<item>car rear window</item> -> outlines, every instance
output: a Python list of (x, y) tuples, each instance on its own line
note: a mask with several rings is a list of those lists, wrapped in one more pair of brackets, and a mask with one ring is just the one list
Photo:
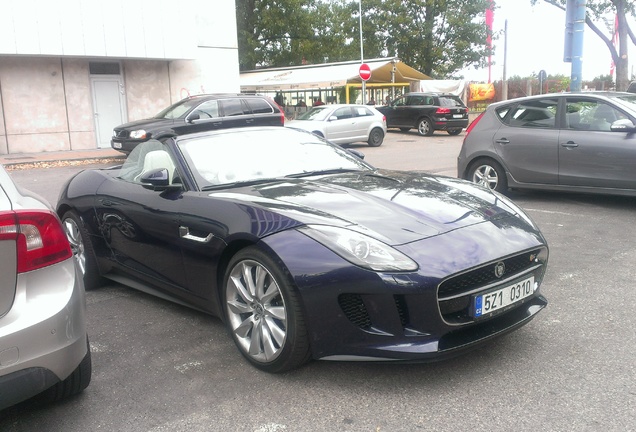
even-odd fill
[(517, 105), (508, 113), (504, 119), (504, 123), (514, 127), (543, 128), (554, 128), (556, 125), (556, 115), (558, 103), (558, 99), (541, 99), (525, 101)]
[(440, 106), (447, 107), (463, 107), (464, 105), (462, 101), (458, 98), (448, 97), (449, 96), (445, 96), (443, 97), (439, 97), (440, 105)]

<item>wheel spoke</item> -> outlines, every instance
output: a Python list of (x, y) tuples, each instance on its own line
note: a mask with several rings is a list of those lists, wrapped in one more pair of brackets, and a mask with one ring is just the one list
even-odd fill
[(269, 306), (265, 308), (265, 315), (269, 317), (271, 317), (283, 322), (283, 324), (286, 320), (285, 309), (283, 306)]
[(250, 316), (249, 318), (243, 321), (236, 327), (234, 331), (236, 335), (242, 338), (247, 338), (250, 334), (251, 331), (253, 337), (254, 329), (254, 325), (253, 318)]
[(276, 342), (278, 346), (282, 346), (285, 338), (286, 333), (284, 328), (275, 321), (268, 317), (265, 321), (270, 334)]
[(261, 300), (263, 304), (271, 304), (273, 299), (277, 298), (280, 294), (280, 291), (277, 284), (272, 280), (272, 281), (266, 292), (264, 292), (260, 299)]
[(260, 300), (264, 301), (265, 292), (266, 288), (265, 289), (266, 280), (268, 276), (268, 272), (261, 266), (257, 266), (255, 270), (254, 285), (255, 292), (255, 297)]
[(244, 314), (248, 313), (252, 313), (253, 309), (248, 305), (246, 303), (237, 301), (233, 301), (228, 301), (227, 303), (233, 313), (241, 315)]
[(274, 357), (280, 348), (281, 344), (284, 339), (284, 334), (280, 341), (281, 343), (278, 344), (274, 343), (273, 335), (270, 329), (267, 324), (269, 324), (263, 320), (260, 325), (262, 350), (263, 350), (265, 357), (268, 360)]
[(232, 287), (236, 293), (244, 302), (249, 304), (253, 301), (253, 297), (250, 293), (248, 289), (244, 285), (241, 278), (237, 276), (232, 276), (229, 281), (232, 283)]
[(254, 298), (256, 292), (254, 285), (254, 280), (252, 274), (252, 266), (248, 265), (244, 263), (242, 266), (242, 270), (243, 280), (246, 285), (245, 289), (246, 288), (250, 296), (250, 298)]

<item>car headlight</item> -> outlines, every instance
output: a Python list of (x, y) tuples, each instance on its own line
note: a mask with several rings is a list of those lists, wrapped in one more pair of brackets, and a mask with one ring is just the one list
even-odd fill
[(310, 225), (298, 229), (299, 231), (327, 247), (346, 260), (358, 266), (376, 271), (414, 271), (418, 269), (418, 265), (408, 257), (387, 244), (363, 234), (347, 229), (329, 226), (317, 225)]
[(142, 129), (138, 130), (135, 130), (130, 132), (130, 137), (134, 139), (142, 139), (146, 138), (146, 131)]

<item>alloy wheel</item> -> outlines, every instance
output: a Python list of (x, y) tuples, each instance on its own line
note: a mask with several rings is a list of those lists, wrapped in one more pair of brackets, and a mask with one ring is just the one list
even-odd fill
[(282, 353), (287, 337), (287, 312), (279, 285), (270, 272), (262, 264), (253, 260), (247, 259), (238, 262), (232, 269), (226, 284), (226, 302), (229, 324), (239, 347), (246, 355), (256, 362), (267, 363), (272, 362)]
[(473, 174), (472, 181), (483, 186), (493, 190), (496, 190), (499, 183), (499, 177), (496, 169), (489, 165), (479, 165), (475, 170)]
[(69, 218), (64, 219), (63, 224), (64, 230), (71, 247), (73, 255), (81, 271), (82, 275), (85, 275), (86, 271), (86, 254), (84, 245), (79, 227), (75, 220), (69, 217)]

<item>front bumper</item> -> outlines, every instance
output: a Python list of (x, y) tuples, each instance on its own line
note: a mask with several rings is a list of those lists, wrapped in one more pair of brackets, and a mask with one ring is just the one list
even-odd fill
[(0, 409), (4, 408), (36, 395), (71, 375), (85, 357), (88, 349), (86, 341), (85, 296), (82, 280), (77, 272), (72, 258), (61, 263), (19, 275), (14, 303), (10, 311), (0, 319)]
[[(280, 257), (293, 277), (302, 297), (313, 358), (329, 360), (432, 361), (454, 356), (477, 347), (494, 338), (514, 330), (530, 322), (548, 303), (539, 290), (547, 261), (547, 248), (535, 232), (519, 230), (516, 234), (516, 242), (503, 243), (496, 235), (496, 226), (489, 229), (481, 224), (410, 244), (400, 249), (420, 264), (420, 270), (416, 272), (394, 273), (378, 273), (353, 266), (324, 247), (292, 230), (264, 238), (265, 246)], [(443, 302), (437, 294), (441, 283), (465, 272), (497, 263), (502, 258), (532, 253), (543, 248), (545, 263), (531, 265), (539, 284), (531, 296), (509, 307), (502, 313), (485, 318), (451, 320), (442, 314), (440, 307)], [(467, 246), (466, 239), (476, 239), (480, 244), (487, 242), (490, 237), (492, 247), (482, 249), (479, 255), (460, 257), (461, 249)], [(517, 248), (524, 242), (528, 248), (520, 252)], [(503, 230), (498, 236), (507, 235)], [(290, 235), (299, 236), (289, 240)]]
[(111, 147), (116, 150), (117, 150), (126, 154), (130, 153), (137, 145), (144, 141), (143, 140), (121, 139), (111, 139)]

